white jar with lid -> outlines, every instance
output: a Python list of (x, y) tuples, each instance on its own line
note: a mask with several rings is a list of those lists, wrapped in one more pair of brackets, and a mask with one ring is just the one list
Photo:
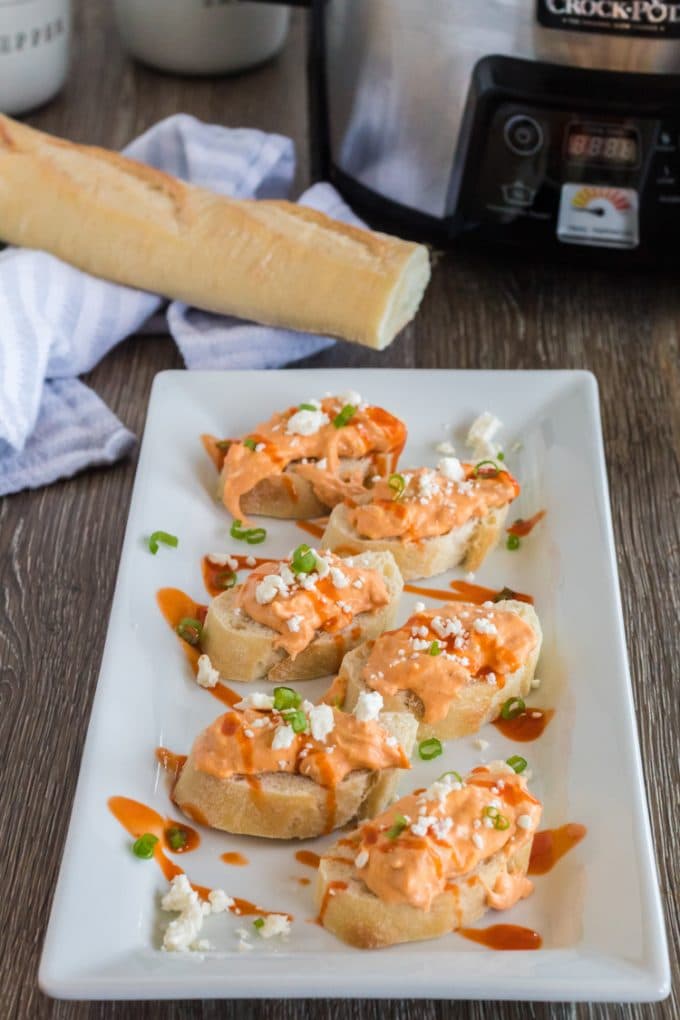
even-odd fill
[(275, 55), (282, 47), (287, 34), (290, 14), (288, 7), (240, 0), (115, 0), (116, 21), (124, 46), (132, 56), (156, 68), (173, 72), (195, 74), (217, 74), (237, 71), (261, 63)]
[(54, 96), (64, 84), (68, 68), (70, 29), (70, 0), (0, 0), (0, 112), (12, 115), (20, 114), (40, 105)]

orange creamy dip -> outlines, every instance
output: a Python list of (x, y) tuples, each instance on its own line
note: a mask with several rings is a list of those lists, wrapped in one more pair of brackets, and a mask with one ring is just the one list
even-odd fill
[(362, 674), (365, 684), (383, 695), (393, 696), (404, 689), (413, 692), (423, 703), (423, 722), (433, 723), (445, 718), (460, 687), (475, 681), (502, 687), (506, 676), (520, 669), (536, 646), (537, 637), (532, 627), (515, 613), (487, 603), (481, 606), (458, 602), (445, 604), (440, 610), (429, 610), (413, 614), (402, 628), (382, 634), (375, 642)]
[[(378, 721), (363, 721), (353, 716), (325, 706), (320, 708), (305, 701), (303, 707), (312, 721), (316, 712), (332, 712), (333, 727), (323, 737), (315, 738), (312, 731), (294, 734), (280, 712), (250, 708), (230, 711), (221, 716), (197, 738), (191, 753), (196, 769), (221, 779), (234, 775), (261, 775), (267, 773), (292, 773), (307, 776), (319, 785), (330, 787), (338, 784), (352, 771), (360, 769), (379, 770), (390, 767), (410, 768), (409, 761), (403, 749)], [(285, 728), (287, 740), (277, 746), (276, 732)]]
[[(254, 446), (253, 450), (242, 441), (232, 442), (225, 456), (223, 472), (223, 502), (235, 518), (242, 518), (240, 498), (264, 479), (279, 475), (289, 466), (309, 480), (318, 498), (326, 505), (333, 506), (347, 496), (362, 492), (366, 475), (393, 470), (405, 443), (407, 432), (404, 423), (381, 408), (359, 402), (355, 412), (344, 425), (337, 427), (332, 423), (346, 406), (358, 398), (356, 393), (309, 402), (308, 408), (292, 407), (281, 413), (275, 413), (269, 421), (259, 425), (246, 437)], [(367, 463), (342, 478), (340, 458), (367, 459)]]
[[(362, 826), (355, 865), (359, 877), (373, 893), (386, 903), (405, 903), (428, 912), (436, 897), (445, 891), (448, 883), (471, 873), (490, 856), (502, 853), (506, 861), (531, 840), (540, 820), (542, 805), (527, 791), (524, 779), (503, 763), (495, 763), (489, 767), (477, 767), (460, 784), (450, 773), (421, 793), (404, 797), (385, 812)], [(503, 866), (494, 887), (486, 889), (488, 906), (506, 910), (532, 891), (532, 883), (523, 874), (512, 874)], [(409, 824), (392, 839), (388, 834), (402, 817)], [(495, 828), (489, 813), (495, 813), (508, 828)]]
[(307, 647), (319, 631), (337, 633), (350, 624), (357, 614), (373, 611), (387, 604), (389, 599), (384, 579), (379, 572), (361, 567), (361, 557), (342, 559), (330, 553), (319, 554), (313, 551), (316, 558), (316, 569), (310, 573), (295, 574), (291, 567), (291, 560), (263, 564), (253, 570), (238, 591), (237, 606), (253, 619), (278, 632), (280, 636), (274, 642), (274, 648), (283, 648), (293, 659)]
[(410, 542), (445, 534), (460, 527), (475, 518), (484, 516), (491, 508), (504, 506), (516, 498), (520, 490), (519, 484), (507, 471), (501, 470), (493, 477), (473, 474), (476, 465), (448, 458), (446, 462), (454, 462), (453, 474), (461, 473), (459, 479), (448, 477), (440, 471), (427, 468), (404, 471), (399, 477), (406, 483), (403, 492), (391, 487), (387, 479), (380, 480), (349, 509), (349, 520), (360, 537), (371, 539), (403, 538)]

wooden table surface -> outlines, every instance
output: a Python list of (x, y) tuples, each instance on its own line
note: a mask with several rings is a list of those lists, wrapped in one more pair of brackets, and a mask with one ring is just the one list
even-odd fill
[[(135, 468), (135, 456), (111, 469), (92, 471), (37, 492), (23, 492), (0, 502), (0, 736), (6, 771), (1, 787), (2, 891), (0, 902), (0, 1017), (15, 1020), (98, 1018), (272, 1018), (374, 1018), (390, 1015), (417, 1020), (451, 1017), (490, 1019), (680, 1017), (680, 983), (678, 976), (680, 848), (678, 822), (680, 699), (679, 583), (680, 419), (680, 287), (671, 275), (624, 275), (573, 267), (546, 266), (457, 253), (440, 260), (418, 321), (382, 356), (342, 343), (310, 361), (310, 365), (508, 368), (588, 368), (599, 378), (618, 557), (642, 746), (675, 981), (672, 998), (657, 1006), (403, 1002), (69, 1003), (49, 1001), (37, 988), (36, 974), (101, 656)], [(210, 80), (164, 76), (132, 64), (119, 50), (108, 2), (80, 0), (77, 10), (74, 61), (67, 87), (58, 99), (30, 117), (28, 122), (67, 137), (117, 148), (162, 117), (181, 110), (226, 125), (249, 125), (294, 136), (300, 155), (298, 185), (306, 182), (305, 84), (302, 15), (296, 15), (288, 47), (277, 61), (248, 75)], [(168, 337), (139, 337), (120, 346), (86, 379), (129, 427), (140, 436), (154, 373), (181, 363)]]

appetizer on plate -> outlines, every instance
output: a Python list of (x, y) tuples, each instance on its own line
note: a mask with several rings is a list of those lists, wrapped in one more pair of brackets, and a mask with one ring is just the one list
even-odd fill
[(473, 923), (489, 908), (505, 910), (533, 891), (527, 872), (532, 843), (541, 815), (541, 804), (527, 790), (526, 781), (502, 761), (473, 769), (464, 780), (455, 773), (447, 773), (427, 789), (405, 797), (329, 849), (320, 860), (316, 891), (322, 925), (345, 942), (361, 948), (373, 948), (436, 937)]
[(540, 623), (533, 606), (515, 599), (481, 605), (454, 602), (413, 614), (404, 625), (358, 647), (345, 656), (338, 679), (330, 691), (341, 699), (344, 691), (344, 708), (350, 710), (365, 691), (379, 691), (388, 710), (410, 710), (419, 722), (418, 738), (453, 739), (476, 732), (485, 723), (495, 719), (508, 699), (525, 697), (530, 690), (541, 648), (542, 634)]
[(363, 403), (359, 394), (351, 393), (309, 401), (274, 414), (269, 421), (257, 426), (240, 440), (217, 440), (211, 436), (203, 436), (204, 445), (220, 470), (219, 495), (235, 519), (244, 519), (250, 514), (292, 519), (303, 519), (323, 515), (345, 498), (361, 496), (369, 479), (394, 471), (406, 440), (407, 430), (403, 422), (382, 408)]
[(345, 652), (393, 625), (403, 581), (392, 555), (384, 552), (368, 553), (343, 559), (330, 553), (320, 553), (303, 543), (285, 560), (261, 564), (252, 571), (243, 583), (219, 595), (210, 603), (201, 636), (202, 649), (209, 657), (213, 667), (226, 679), (252, 681), (267, 678), (273, 681), (310, 679), (336, 672)]
[(408, 713), (381, 713), (382, 699), (376, 693), (362, 696), (352, 715), (326, 705), (313, 705), (290, 688), (278, 687), (273, 694), (254, 693), (219, 718), (197, 738), (174, 788), (173, 800), (191, 818), (212, 827), (234, 833), (282, 839), (316, 837), (359, 817), (371, 816), (391, 802), (399, 770), (410, 768), (409, 759), (415, 738), (416, 723)]
[(439, 461), (438, 469), (422, 468), (395, 473), (378, 481), (369, 489), (349, 496), (332, 511), (322, 542), (322, 548), (357, 553), (366, 550), (391, 551), (405, 580), (430, 577), (462, 563), (468, 571), (476, 570), (500, 538), (510, 504), (519, 494), (520, 486), (509, 472), (494, 461), (464, 463), (453, 457), (446, 457)]

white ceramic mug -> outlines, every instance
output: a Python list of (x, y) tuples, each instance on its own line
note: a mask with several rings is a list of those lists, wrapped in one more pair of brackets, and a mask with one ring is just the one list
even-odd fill
[(0, 111), (9, 114), (21, 114), (49, 100), (63, 86), (68, 68), (71, 0), (0, 0)]
[(115, 0), (116, 19), (123, 44), (133, 57), (159, 69), (182, 73), (215, 74), (237, 71), (260, 63), (275, 55), (283, 45), (288, 31), (289, 9), (284, 6), (228, 0)]

